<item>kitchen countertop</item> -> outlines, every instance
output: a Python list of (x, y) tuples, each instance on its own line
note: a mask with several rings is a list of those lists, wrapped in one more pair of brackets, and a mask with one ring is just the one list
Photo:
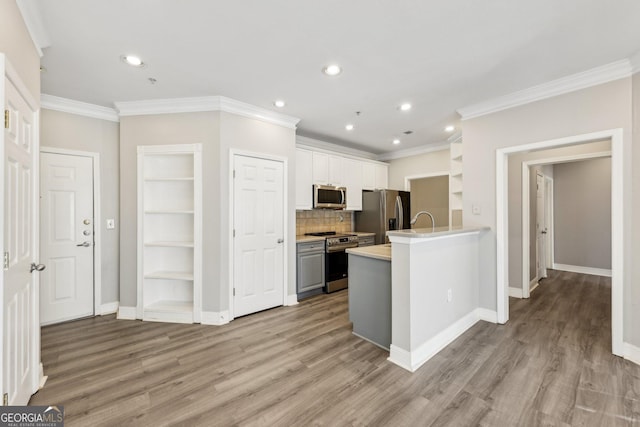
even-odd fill
[(322, 236), (318, 236), (302, 235), (297, 235), (296, 238), (296, 243), (304, 243), (313, 242), (324, 241), (326, 237)]
[(358, 237), (362, 237), (375, 236), (375, 233), (371, 232), (352, 232), (352, 234), (354, 234), (358, 236)]
[(409, 239), (413, 240), (414, 239), (428, 239), (439, 238), (463, 234), (477, 233), (491, 229), (487, 227), (470, 226), (464, 227), (452, 227), (447, 226), (443, 227), (436, 227), (434, 231), (430, 228), (408, 229), (402, 230), (388, 231), (387, 235), (393, 243), (394, 238), (402, 238), (399, 240)]
[(346, 253), (354, 255), (376, 259), (386, 261), (391, 261), (391, 244), (383, 244), (381, 245), (377, 245), (346, 249)]

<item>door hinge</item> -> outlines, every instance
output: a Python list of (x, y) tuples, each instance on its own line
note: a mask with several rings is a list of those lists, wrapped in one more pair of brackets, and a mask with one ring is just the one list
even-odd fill
[(8, 393), (4, 393), (3, 396), (3, 406), (8, 406)]
[(234, 169), (233, 171), (233, 176), (234, 180), (236, 176), (236, 172)]
[(9, 252), (4, 252), (3, 265), (4, 270), (8, 270), (9, 268)]
[(233, 230), (233, 237), (237, 236), (236, 235), (236, 232), (234, 228)]
[(233, 288), (233, 296), (235, 296), (235, 288)]
[(5, 109), (4, 114), (4, 127), (5, 129), (9, 129), (10, 127), (10, 111), (7, 109)]

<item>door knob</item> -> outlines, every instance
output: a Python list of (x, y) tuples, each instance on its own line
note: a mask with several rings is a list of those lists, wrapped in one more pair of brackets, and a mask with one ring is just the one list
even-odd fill
[(33, 271), (38, 271), (38, 272), (42, 271), (47, 267), (43, 264), (37, 264), (37, 266), (35, 262), (31, 264), (30, 268), (30, 272), (33, 273)]
[(82, 247), (89, 247), (91, 245), (90, 242), (86, 241), (85, 242), (78, 244), (75, 246)]
[(85, 219), (84, 221), (83, 219), (83, 224), (87, 225), (91, 224), (91, 221), (89, 219)]
[(278, 240), (277, 238), (277, 243), (279, 244), (284, 242), (284, 239), (283, 238), (279, 238)]

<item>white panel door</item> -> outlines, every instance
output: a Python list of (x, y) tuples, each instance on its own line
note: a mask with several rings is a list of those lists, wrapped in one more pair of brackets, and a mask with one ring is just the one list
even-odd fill
[(41, 197), (40, 242), (41, 260), (48, 266), (41, 275), (40, 292), (40, 320), (43, 325), (94, 315), (94, 275), (93, 172), (93, 159), (89, 157), (42, 152), (40, 156), (40, 193)]
[(536, 209), (536, 254), (537, 276), (540, 279), (547, 277), (545, 250), (546, 248), (546, 238), (547, 230), (545, 226), (545, 184), (543, 175), (537, 174), (536, 177), (537, 192)]
[(9, 80), (4, 78), (6, 93), (5, 107), (9, 116), (9, 127), (4, 132), (4, 247), (5, 267), (3, 277), (3, 357), (2, 382), (4, 393), (8, 394), (8, 405), (26, 405), (31, 395), (37, 390), (38, 382), (39, 344), (39, 326), (37, 322), (37, 271), (31, 272), (31, 265), (36, 261), (37, 251), (35, 237), (37, 216), (37, 204), (34, 197), (35, 191), (34, 175), (35, 153), (38, 147), (34, 137), (38, 131), (35, 121), (35, 114)]
[(284, 195), (283, 166), (282, 162), (239, 155), (235, 155), (234, 160), (235, 177), (234, 182), (234, 245), (233, 262), (234, 292), (234, 317), (241, 316), (277, 306), (283, 305), (284, 291)]

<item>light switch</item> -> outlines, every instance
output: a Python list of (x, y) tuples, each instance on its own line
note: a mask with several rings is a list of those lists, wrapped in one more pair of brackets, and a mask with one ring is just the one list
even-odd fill
[(115, 219), (107, 219), (106, 222), (106, 228), (109, 229), (115, 229)]

